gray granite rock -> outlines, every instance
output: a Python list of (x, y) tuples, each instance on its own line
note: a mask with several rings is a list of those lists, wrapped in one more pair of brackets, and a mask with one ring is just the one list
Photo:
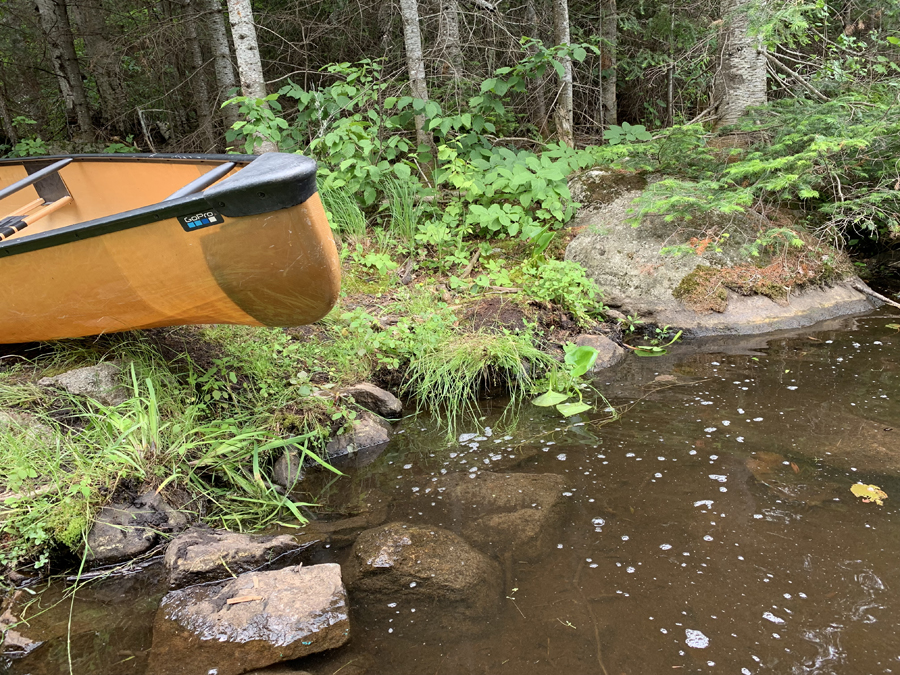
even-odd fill
[(301, 456), (297, 450), (292, 448), (285, 448), (283, 452), (276, 461), (273, 470), (273, 482), (277, 485), (289, 490), (302, 480), (304, 473)]
[(402, 404), (400, 400), (389, 392), (369, 383), (359, 383), (341, 390), (341, 394), (351, 396), (358, 405), (382, 417), (390, 419), (396, 419), (402, 416)]
[(597, 350), (598, 354), (597, 358), (590, 372), (596, 372), (614, 366), (624, 360), (626, 353), (623, 348), (605, 336), (584, 334), (577, 337), (574, 343), (579, 346), (590, 346)]
[(250, 535), (200, 527), (194, 527), (180, 534), (170, 542), (165, 555), (165, 562), (170, 588), (176, 589), (191, 585), (225, 578), (257, 569), (279, 558), (282, 566), (297, 562), (297, 556), (310, 545), (309, 541), (301, 543), (291, 535), (268, 536)]
[[(682, 280), (699, 265), (726, 267), (748, 262), (741, 246), (754, 239), (747, 233), (755, 233), (763, 223), (754, 222), (752, 214), (718, 216), (715, 222), (697, 222), (695, 230), (679, 232), (678, 240), (683, 241), (695, 234), (702, 238), (705, 227), (734, 233), (720, 251), (707, 250), (703, 255), (661, 255), (660, 250), (673, 243), (674, 225), (657, 216), (645, 217), (638, 228), (628, 221), (633, 200), (641, 193), (632, 190), (621, 194), (611, 202), (588, 206), (581, 210), (573, 225), (581, 231), (567, 247), (566, 259), (578, 262), (605, 293), (604, 302), (625, 312), (639, 315), (644, 321), (684, 330), (686, 335), (752, 334), (805, 326), (839, 316), (869, 311), (873, 306), (867, 296), (851, 287), (851, 283), (862, 283), (854, 278), (828, 285), (791, 291), (786, 302), (777, 302), (765, 296), (744, 296), (728, 291), (724, 312), (696, 312), (672, 295)], [(737, 218), (747, 221), (739, 224)]]
[(360, 466), (373, 461), (384, 448), (392, 433), (391, 425), (380, 417), (364, 411), (353, 423), (351, 430), (332, 439), (326, 445), (326, 458), (331, 462), (344, 465), (350, 461)]
[(47, 388), (61, 388), (71, 394), (88, 397), (108, 406), (117, 405), (128, 399), (128, 392), (122, 385), (122, 375), (120, 366), (112, 362), (105, 362), (97, 365), (71, 370), (56, 376), (43, 378), (38, 381), (38, 385)]
[(187, 515), (169, 506), (161, 496), (152, 491), (138, 497), (132, 503), (118, 502), (107, 505), (98, 513), (88, 534), (86, 560), (96, 564), (117, 562), (127, 560), (147, 551), (159, 542), (160, 535), (177, 531), (187, 526), (188, 522)]

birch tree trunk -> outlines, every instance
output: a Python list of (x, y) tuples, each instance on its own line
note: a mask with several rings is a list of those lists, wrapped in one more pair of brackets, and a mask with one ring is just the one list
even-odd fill
[[(401, 15), (404, 31), (404, 40), (412, 97), (425, 101), (429, 100), (428, 95), (420, 30), (417, 0), (400, 0)], [(415, 125), (418, 145), (430, 145), (430, 139), (424, 128), (424, 115), (415, 115)]]
[(100, 0), (77, 0), (69, 5), (82, 38), (89, 63), (88, 70), (96, 82), (100, 100), (100, 110), (104, 127), (121, 135), (130, 130), (127, 117), (127, 95), (123, 86), (121, 74), (118, 67), (119, 55), (111, 42), (107, 38), (107, 13)]
[(713, 82), (713, 103), (716, 109), (717, 126), (735, 124), (748, 107), (766, 103), (766, 67), (765, 48), (756, 37), (749, 34), (749, 21), (748, 10), (752, 0), (721, 0), (723, 26), (720, 30), (719, 66)]
[[(214, 62), (219, 104), (231, 98), (231, 93), (237, 86), (231, 56), (231, 51), (222, 7), (221, 0), (198, 0), (206, 18), (206, 30), (214, 58)], [(238, 106), (230, 105), (221, 109), (222, 118), (226, 127), (230, 129), (239, 117)]]
[(459, 29), (459, 5), (457, 0), (441, 0), (438, 35), (438, 52), (445, 59), (446, 67), (442, 68), (454, 83), (460, 81), (463, 65), (463, 57), (461, 47)]
[(74, 117), (78, 130), (76, 137), (81, 141), (90, 141), (93, 137), (93, 128), (88, 104), (74, 43), (74, 38), (68, 18), (65, 0), (36, 0), (42, 28), (46, 36), (54, 71), (56, 75), (62, 96), (66, 103), (67, 115)]
[(602, 15), (601, 36), (602, 40), (601, 53), (601, 67), (602, 87), (601, 102), (603, 110), (602, 121), (606, 126), (617, 125), (617, 0), (604, 0), (601, 4)]
[[(556, 123), (557, 133), (560, 141), (570, 146), (574, 146), (573, 119), (573, 82), (572, 61), (570, 56), (566, 56), (561, 59), (563, 74), (560, 80), (560, 89), (554, 114)], [(567, 0), (553, 0), (553, 7), (556, 43), (560, 45), (570, 45), (570, 30)]]
[[(250, 0), (227, 0), (230, 22), (242, 92), (244, 96), (260, 99), (267, 95), (260, 58), (257, 38)], [(275, 144), (268, 140), (264, 140), (254, 148), (254, 154), (260, 154), (277, 151)]]

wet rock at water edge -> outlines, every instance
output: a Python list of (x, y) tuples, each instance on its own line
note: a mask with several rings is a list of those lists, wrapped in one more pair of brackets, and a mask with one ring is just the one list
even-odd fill
[(301, 456), (297, 449), (285, 448), (283, 454), (277, 459), (273, 468), (273, 481), (276, 485), (289, 490), (302, 480), (304, 473)]
[(87, 539), (86, 560), (93, 563), (111, 563), (127, 560), (147, 551), (158, 543), (161, 534), (175, 532), (187, 527), (189, 521), (187, 515), (171, 507), (160, 495), (152, 491), (138, 497), (131, 503), (117, 502), (104, 507), (96, 517)]
[(500, 474), (480, 471), (475, 477), (466, 473), (452, 474), (441, 477), (422, 491), (423, 498), (436, 503), (427, 516), (432, 518), (436, 516), (445, 527), (459, 533), (474, 546), (483, 551), (500, 555), (511, 553), (521, 559), (535, 559), (546, 551), (546, 537), (553, 533), (561, 518), (565, 504), (564, 497), (564, 478), (557, 474)]
[(501, 598), (501, 572), (497, 563), (473, 548), (456, 534), (438, 527), (391, 523), (364, 532), (357, 538), (345, 567), (345, 578), (355, 597), (362, 600), (367, 610), (376, 614), (388, 613), (392, 616), (394, 610), (385, 609), (390, 602), (420, 609), (420, 616), (432, 612), (434, 621), (445, 628), (458, 630), (477, 629), (482, 620), (496, 614)]
[(614, 366), (624, 360), (626, 353), (623, 348), (605, 336), (584, 334), (577, 337), (574, 343), (578, 346), (588, 346), (594, 348), (598, 353), (597, 358), (590, 372), (596, 372)]
[(340, 466), (351, 464), (358, 466), (364, 466), (370, 463), (381, 454), (390, 438), (392, 433), (391, 425), (384, 420), (370, 413), (366, 412), (361, 414), (353, 422), (349, 431), (334, 438), (328, 442), (325, 449), (327, 461)]
[(361, 383), (341, 389), (341, 394), (351, 396), (358, 405), (384, 418), (391, 419), (399, 419), (402, 415), (402, 404), (400, 400), (389, 392), (369, 383)]
[(13, 607), (21, 600), (25, 593), (24, 591), (17, 591), (5, 599), (0, 608), (0, 635), (2, 635), (2, 651), (0, 651), (0, 659), (5, 658), (17, 659), (26, 656), (37, 648), (41, 646), (42, 642), (23, 635), (13, 627), (20, 623), (20, 619), (13, 613)]
[(148, 672), (157, 675), (194, 675), (214, 672), (218, 675), (238, 675), (274, 664), (341, 646), (348, 641), (350, 628), (346, 592), (342, 583), (340, 566), (335, 563), (309, 566), (294, 566), (275, 571), (245, 573), (236, 578), (216, 583), (200, 585), (171, 592), (162, 599), (153, 628), (153, 643)]
[(768, 221), (748, 212), (737, 222), (734, 215), (712, 216), (713, 221), (698, 221), (693, 230), (682, 230), (681, 240), (705, 237), (704, 231), (730, 231), (735, 235), (700, 255), (664, 256), (660, 250), (673, 244), (674, 227), (661, 216), (645, 216), (637, 229), (631, 225), (633, 202), (641, 193), (637, 189), (618, 193), (612, 201), (602, 199), (581, 209), (572, 225), (580, 232), (567, 247), (565, 259), (580, 263), (588, 274), (605, 292), (604, 302), (630, 314), (637, 314), (646, 322), (683, 329), (686, 335), (701, 336), (732, 334), (752, 334), (805, 326), (839, 316), (869, 311), (873, 307), (867, 296), (852, 287), (860, 281), (852, 278), (827, 285), (790, 290), (782, 303), (761, 295), (744, 295), (719, 287), (721, 295), (714, 311), (697, 310), (674, 296), (701, 264), (716, 268), (728, 268), (748, 262), (742, 246), (753, 242), (760, 227), (769, 227)]
[(175, 589), (209, 581), (222, 579), (260, 568), (269, 564), (278, 563), (282, 566), (297, 564), (300, 553), (315, 542), (315, 537), (301, 543), (292, 535), (269, 536), (249, 535), (199, 527), (194, 527), (177, 536), (170, 542), (165, 555), (165, 563), (168, 575), (169, 587)]
[(69, 371), (53, 377), (46, 377), (39, 380), (37, 385), (47, 388), (61, 388), (71, 394), (88, 397), (108, 406), (119, 405), (128, 399), (128, 392), (122, 385), (122, 377), (121, 368), (118, 364), (111, 362), (106, 362), (93, 366), (80, 368)]

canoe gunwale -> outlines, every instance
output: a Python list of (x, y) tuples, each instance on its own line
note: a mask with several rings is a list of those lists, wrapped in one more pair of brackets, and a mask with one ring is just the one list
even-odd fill
[[(316, 193), (316, 165), (314, 161), (303, 156), (278, 153), (268, 153), (260, 156), (232, 155), (162, 155), (158, 154), (100, 155), (70, 155), (74, 160), (91, 161), (204, 163), (221, 164), (225, 162), (246, 163), (240, 171), (199, 193), (119, 213), (0, 243), (0, 257), (7, 257), (61, 245), (207, 210), (214, 209), (227, 217), (250, 216), (279, 210), (302, 204)], [(52, 157), (16, 158), (0, 160), (0, 164), (21, 164), (65, 158)]]

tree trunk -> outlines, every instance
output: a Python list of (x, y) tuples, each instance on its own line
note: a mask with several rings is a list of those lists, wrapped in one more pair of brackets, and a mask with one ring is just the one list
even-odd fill
[(122, 136), (130, 130), (127, 118), (127, 98), (121, 74), (118, 67), (119, 57), (113, 45), (106, 38), (108, 30), (106, 19), (107, 13), (100, 0), (77, 0), (69, 5), (81, 34), (89, 61), (88, 71), (92, 74), (97, 85), (100, 101), (100, 110), (104, 127)]
[[(572, 61), (570, 56), (564, 56), (561, 60), (564, 72), (560, 80), (560, 90), (554, 115), (559, 140), (567, 145), (574, 147), (573, 118), (573, 80)], [(570, 30), (567, 0), (554, 0), (553, 5), (556, 43), (560, 45), (570, 45)]]
[(713, 85), (713, 103), (716, 108), (717, 126), (735, 124), (748, 107), (766, 103), (766, 61), (764, 47), (756, 37), (749, 34), (749, 23), (748, 10), (752, 0), (721, 0), (722, 17), (725, 23), (720, 31), (719, 66)]
[(601, 53), (601, 63), (603, 123), (608, 126), (617, 124), (617, 5), (616, 0), (605, 0), (601, 3), (602, 15), (601, 36), (602, 40)]
[[(425, 72), (421, 38), (419, 27), (419, 18), (417, 0), (400, 0), (400, 8), (404, 31), (404, 41), (412, 96), (417, 99), (428, 101), (428, 93)], [(424, 115), (415, 115), (415, 122), (418, 146), (430, 145), (430, 139), (424, 128)]]
[[(189, 43), (190, 64), (192, 69), (191, 82), (194, 95), (194, 106), (198, 121), (198, 131), (204, 143), (203, 152), (212, 152), (216, 150), (216, 138), (212, 106), (213, 102), (210, 97), (204, 70), (204, 61), (196, 27), (200, 15), (195, 14), (185, 16), (185, 33)], [(190, 0), (187, 0), (185, 10), (189, 11), (191, 7)]]
[[(538, 130), (542, 138), (548, 138), (548, 119), (545, 89), (546, 76), (542, 75), (530, 81), (530, 94), (536, 100), (532, 108), (532, 122)], [(535, 39), (540, 39), (540, 31), (538, 17), (535, 7), (534, 0), (526, 0), (526, 19), (531, 33), (528, 37)], [(528, 49), (530, 54), (536, 53), (537, 48), (533, 46)]]
[[(220, 0), (199, 0), (200, 5), (206, 16), (206, 27), (214, 59), (219, 105), (232, 97), (231, 93), (237, 86), (231, 56), (231, 52), (224, 17)], [(238, 106), (230, 105), (222, 108), (222, 117), (226, 127), (230, 129), (239, 118)]]
[(64, 0), (36, 0), (42, 27), (46, 35), (54, 70), (56, 74), (62, 96), (67, 106), (67, 118), (70, 113), (75, 120), (78, 130), (76, 137), (83, 142), (90, 141), (93, 137), (93, 130), (88, 103), (75, 49), (74, 40)]
[(438, 52), (445, 61), (440, 71), (448, 76), (455, 84), (460, 80), (463, 66), (463, 59), (460, 40), (459, 27), (459, 5), (457, 0), (441, 0), (438, 34)]
[[(267, 94), (261, 63), (256, 32), (251, 8), (250, 0), (228, 0), (228, 11), (243, 96), (259, 99), (265, 98)], [(263, 140), (261, 144), (257, 144), (254, 149), (255, 154), (278, 151), (276, 145), (268, 140)]]
[(6, 101), (6, 90), (0, 92), (0, 120), (2, 120), (3, 131), (10, 144), (14, 146), (19, 140), (16, 130), (12, 122), (12, 120)]

